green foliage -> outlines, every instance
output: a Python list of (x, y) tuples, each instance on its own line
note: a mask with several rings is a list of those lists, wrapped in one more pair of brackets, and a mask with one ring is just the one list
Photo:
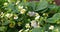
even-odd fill
[(38, 2), (34, 1), (30, 2), (28, 5), (28, 7), (31, 7), (33, 9), (31, 10), (38, 11), (42, 10), (48, 7), (48, 5), (47, 1), (43, 0)]
[(44, 9), (48, 7), (48, 5), (47, 1), (43, 0), (42, 0), (37, 4), (36, 11), (44, 10), (42, 9)]
[(59, 21), (60, 23), (59, 19), (60, 21), (60, 13), (55, 13), (57, 14), (53, 15), (53, 17), (47, 19), (47, 22), (51, 23), (55, 23)]
[(47, 0), (33, 1), (28, 2), (25, 0), (2, 0), (4, 1), (0, 0), (0, 32), (60, 32), (60, 28), (59, 30), (60, 24), (60, 6), (57, 6), (54, 1), (55, 0)]
[(44, 32), (44, 29), (42, 28), (35, 28), (31, 31), (34, 32)]

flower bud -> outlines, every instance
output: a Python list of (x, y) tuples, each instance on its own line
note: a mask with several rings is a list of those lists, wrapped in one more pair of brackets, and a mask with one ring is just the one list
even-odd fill
[(14, 16), (14, 19), (18, 19), (18, 16)]
[(54, 29), (54, 26), (50, 26), (49, 29), (52, 30)]
[(18, 6), (18, 9), (21, 9), (19, 10), (23, 9), (23, 6)]
[(30, 26), (28, 22), (25, 26), (26, 28), (30, 28)]
[(4, 6), (7, 6), (8, 5), (7, 1), (5, 4), (4, 2)]
[(36, 15), (35, 20), (38, 20), (40, 17), (41, 16), (37, 16)]
[(20, 1), (18, 0), (16, 3), (16, 5), (19, 4)]
[(25, 14), (26, 10), (24, 9), (23, 8), (20, 12), (21, 14)]

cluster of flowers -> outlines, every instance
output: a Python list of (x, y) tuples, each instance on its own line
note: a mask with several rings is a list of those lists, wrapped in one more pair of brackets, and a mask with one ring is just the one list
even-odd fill
[[(3, 22), (2, 20), (4, 19), (7, 18), (9, 20), (9, 26), (10, 28), (13, 28), (17, 25), (15, 25), (16, 23), (14, 22), (16, 20), (18, 21), (18, 18), (20, 20), (20, 16), (18, 16), (18, 14), (20, 15), (23, 15), (27, 17), (31, 17), (31, 18), (33, 17), (34, 19), (31, 20), (31, 19), (29, 19), (30, 21), (29, 23), (26, 23), (24, 24), (26, 29), (26, 30), (22, 29), (19, 30), (19, 32), (22, 32), (22, 31), (28, 32), (29, 31), (29, 32), (32, 32), (32, 29), (31, 28), (33, 27), (33, 28), (40, 28), (40, 20), (42, 16), (38, 12), (35, 12), (35, 11), (27, 11), (28, 7), (26, 7), (24, 8), (24, 6), (23, 5), (18, 5), (18, 4), (20, 4), (20, 0), (17, 1), (15, 4), (15, 5), (17, 5), (18, 7), (17, 7), (19, 11), (18, 11), (19, 13), (15, 14), (13, 13), (2, 12), (0, 13), (0, 18), (1, 18), (1, 20)], [(54, 30), (55, 27), (54, 27), (54, 25), (49, 26), (49, 28), (48, 28), (49, 30)], [(3, 4), (6, 7), (12, 0), (8, 0), (8, 2), (6, 2)], [(47, 17), (48, 15), (47, 13), (43, 13), (43, 17)], [(19, 22), (17, 23), (18, 24), (18, 26), (21, 26), (22, 22), (19, 21)], [(45, 32), (48, 32), (48, 31), (45, 31)], [(58, 31), (58, 29), (56, 29)], [(10, 2), (8, 3), (8, 2)], [(25, 9), (25, 8), (27, 8)], [(22, 16), (24, 18), (23, 16)], [(4, 17), (6, 17), (4, 18)], [(3, 18), (3, 19), (2, 18)], [(5, 20), (4, 20), (5, 21)], [(2, 25), (3, 26), (3, 25)]]
[[(35, 19), (29, 22), (30, 22), (32, 27), (36, 28), (36, 27), (39, 27), (39, 23), (37, 21), (39, 20), (40, 16), (39, 14), (33, 11), (28, 11), (28, 12), (27, 14), (29, 17), (35, 17)], [(5, 12), (1, 12), (0, 16), (1, 16), (1, 18), (4, 18), (5, 17), (9, 19), (13, 18), (14, 20), (17, 20), (19, 18), (17, 14), (13, 14), (13, 13), (5, 13)], [(27, 11), (26, 9), (24, 9), (24, 6), (20, 6), (19, 4), (18, 8), (20, 13), (19, 14), (22, 14), (22, 15), (25, 14)], [(15, 22), (12, 21), (13, 23), (10, 23), (9, 27), (13, 28), (15, 26)], [(26, 23), (26, 25), (25, 26), (26, 28), (30, 28), (30, 24), (29, 23)], [(2, 5), (7, 6), (9, 3), (6, 2)], [(19, 0), (16, 2), (16, 5), (18, 5), (20, 1)], [(20, 26), (21, 22), (18, 22), (18, 25)], [(10, 0), (8, 0), (8, 2), (11, 2)], [(26, 31), (29, 30), (29, 29), (26, 30)], [(21, 30), (19, 32), (21, 32)], [(27, 7), (26, 8), (27, 8)], [(22, 29), (23, 30), (23, 29)]]

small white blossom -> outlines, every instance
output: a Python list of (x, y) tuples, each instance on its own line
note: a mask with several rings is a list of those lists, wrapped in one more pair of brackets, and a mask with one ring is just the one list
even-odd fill
[(38, 21), (38, 27), (37, 25), (38, 29), (40, 27), (40, 23)]
[(8, 14), (4, 15), (9, 18), (13, 16), (13, 14), (6, 13)]
[(21, 9), (19, 10), (23, 9), (23, 6), (18, 6), (18, 9)]
[(5, 4), (4, 2), (4, 6), (7, 6), (8, 5), (7, 1)]
[(31, 26), (35, 28), (38, 27), (38, 23), (34, 20), (31, 21)]
[(14, 19), (18, 19), (18, 16), (14, 16)]
[(6, 17), (9, 17), (10, 15), (11, 14), (6, 14)]
[(39, 14), (37, 12), (35, 16), (39, 16)]
[(11, 0), (8, 0), (8, 2), (11, 2)]
[(22, 32), (24, 30), (22, 29), (18, 32)]
[(22, 14), (23, 14), (27, 11), (24, 9), (23, 9), (19, 12)]
[(44, 31), (47, 32), (49, 31)]
[(28, 32), (29, 29), (24, 30), (27, 32)]
[(46, 15), (44, 12), (43, 15)]
[(18, 0), (16, 3), (16, 5), (19, 4), (20, 1)]
[(1, 16), (3, 13), (4, 12), (1, 12)]
[(28, 14), (30, 16), (35, 16), (36, 12), (29, 11)]
[(3, 17), (4, 15), (4, 13), (2, 11), (0, 16)]
[(52, 30), (54, 29), (54, 26), (50, 26), (49, 29)]
[(30, 28), (30, 26), (28, 22), (25, 26), (26, 28)]
[(48, 14), (47, 13), (43, 13), (43, 16), (48, 16)]
[(41, 16), (37, 16), (36, 15), (35, 20), (38, 20), (40, 17)]

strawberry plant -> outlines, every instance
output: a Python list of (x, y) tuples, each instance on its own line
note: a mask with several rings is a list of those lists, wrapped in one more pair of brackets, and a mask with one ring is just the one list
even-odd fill
[(60, 27), (59, 29), (60, 25), (60, 6), (56, 5), (57, 4), (53, 1), (55, 0), (44, 0), (36, 1), (22, 0), (0, 0), (0, 32), (60, 32)]

